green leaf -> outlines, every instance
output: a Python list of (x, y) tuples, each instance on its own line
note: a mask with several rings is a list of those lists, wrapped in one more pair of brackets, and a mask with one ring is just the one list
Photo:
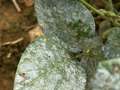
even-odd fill
[(115, 27), (113, 28), (112, 28), (108, 31), (110, 31), (107, 37), (107, 39), (106, 43), (103, 48), (104, 53), (107, 59), (108, 57), (108, 59), (120, 57), (120, 27)]
[(93, 86), (92, 90), (120, 90), (120, 58), (115, 58), (113, 59), (112, 59), (108, 61), (106, 61), (99, 63), (99, 65), (96, 73), (94, 79), (92, 79), (91, 84), (92, 88)]
[(35, 5), (35, 7), (39, 24), (43, 27), (44, 31), (47, 36), (55, 35), (59, 37), (62, 41), (66, 42), (71, 48), (73, 46), (71, 45), (78, 44), (76, 45), (80, 44), (78, 42), (81, 37), (91, 37), (95, 35), (95, 25), (94, 20), (91, 14), (87, 9), (86, 7), (81, 4), (78, 0), (36, 0)]
[(103, 53), (101, 49), (102, 44), (101, 43), (98, 37), (93, 37), (95, 38), (90, 38), (82, 39), (80, 40), (80, 44), (82, 51), (82, 53), (77, 54), (78, 56), (82, 67), (85, 69), (87, 77), (86, 90), (92, 90), (90, 83), (91, 79), (91, 77), (92, 79), (96, 71), (98, 65), (100, 61), (104, 60), (105, 58)]
[(28, 46), (21, 58), (20, 63), (19, 63), (16, 75), (15, 84), (14, 90), (84, 90), (86, 81), (86, 75), (84, 69), (81, 67), (79, 62), (75, 60), (73, 60), (67, 52), (66, 50), (67, 46), (64, 42), (60, 41), (57, 37), (50, 37), (48, 38), (44, 37), (40, 37), (42, 38), (38, 38), (35, 42)]
[[(24, 52), (22, 56), (19, 64), (18, 67), (15, 80), (14, 90), (24, 90), (22, 89), (29, 90), (85, 90), (86, 80), (86, 75), (85, 68), (82, 67), (80, 62), (77, 60), (84, 58), (85, 60), (90, 58), (91, 61), (95, 56), (94, 60), (98, 60), (97, 56), (99, 56), (99, 51), (101, 55), (101, 51), (97, 48), (101, 45), (100, 44), (96, 42), (100, 40), (97, 38), (94, 42), (95, 30), (95, 25), (94, 20), (90, 12), (77, 0), (35, 0), (35, 7), (39, 24), (43, 27), (43, 30), (45, 34), (45, 36), (37, 39), (33, 44), (29, 45), (25, 52)], [(74, 53), (78, 55), (81, 50), (85, 52), (81, 54), (80, 53), (80, 58), (72, 57), (71, 52), (72, 54)], [(96, 47), (98, 52), (96, 56), (96, 54), (94, 55), (96, 52)], [(85, 62), (85, 66), (89, 65)], [(90, 54), (88, 51), (86, 50), (90, 50)], [(90, 68), (92, 67), (88, 67), (86, 68)]]

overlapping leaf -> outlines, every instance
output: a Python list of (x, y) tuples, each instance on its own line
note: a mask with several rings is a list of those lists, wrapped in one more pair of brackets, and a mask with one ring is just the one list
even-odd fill
[[(94, 59), (95, 61), (100, 59), (101, 54), (100, 47), (101, 45), (98, 38), (94, 39), (95, 33), (95, 26), (93, 18), (89, 11), (77, 0), (35, 0), (35, 7), (37, 14), (39, 24), (43, 27), (43, 30), (45, 34), (45, 37), (41, 38), (41, 37), (27, 48), (22, 57), (18, 66), (17, 73), (16, 72), (15, 86), (14, 90), (83, 90), (85, 89), (86, 81), (86, 75), (85, 71), (81, 66), (80, 62), (77, 61), (80, 60), (85, 60), (85, 63), (82, 63), (82, 65), (89, 66), (86, 62), (90, 60)], [(87, 71), (89, 71), (94, 69), (90, 67), (86, 67), (91, 69)], [(96, 63), (92, 62), (90, 66)], [(72, 57), (72, 54), (76, 55)]]
[(37, 14), (39, 24), (42, 26), (46, 35), (55, 35), (57, 36), (65, 42), (71, 47), (76, 44), (78, 46), (79, 43), (78, 42), (81, 37), (91, 37), (95, 35), (95, 25), (94, 20), (90, 12), (77, 0), (36, 0), (35, 7)]

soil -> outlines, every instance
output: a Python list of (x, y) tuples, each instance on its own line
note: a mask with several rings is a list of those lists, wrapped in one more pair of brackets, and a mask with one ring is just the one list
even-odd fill
[(40, 35), (40, 32), (37, 30), (35, 30), (37, 21), (35, 17), (34, 8), (34, 6), (24, 6), (26, 5), (22, 2), (23, 3), (17, 3), (21, 6), (19, 7), (23, 10), (21, 12), (17, 12), (17, 10), (15, 8), (13, 2), (12, 4), (12, 0), (0, 0), (0, 90), (13, 90), (14, 80), (16, 69), (20, 59), (21, 55), (24, 51), (26, 47), (31, 41), (30, 33), (31, 31), (37, 33), (37, 36), (31, 38), (33, 39)]

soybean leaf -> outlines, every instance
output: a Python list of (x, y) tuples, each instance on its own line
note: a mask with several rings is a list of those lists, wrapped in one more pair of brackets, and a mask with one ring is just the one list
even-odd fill
[(115, 27), (113, 28), (112, 28), (109, 30), (110, 32), (107, 37), (107, 39), (106, 43), (103, 48), (104, 53), (107, 59), (108, 57), (108, 59), (120, 57), (120, 27)]
[(14, 90), (84, 90), (86, 81), (86, 75), (84, 69), (83, 69), (78, 61), (72, 59), (66, 50), (67, 46), (64, 42), (60, 41), (57, 37), (48, 37), (50, 38), (43, 37), (39, 37), (35, 42), (28, 46), (21, 58), (20, 63), (19, 63), (16, 75), (15, 84)]

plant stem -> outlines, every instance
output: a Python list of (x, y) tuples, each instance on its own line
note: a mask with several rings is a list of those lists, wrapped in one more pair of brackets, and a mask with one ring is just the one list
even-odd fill
[(91, 5), (89, 4), (84, 0), (80, 0), (82, 3), (93, 11), (99, 15), (103, 16), (104, 14), (100, 12), (95, 8)]
[(112, 0), (108, 0), (109, 4), (110, 11), (114, 11)]
[[(99, 10), (98, 10), (84, 0), (80, 0), (81, 2), (82, 3), (94, 12), (99, 15), (102, 16), (115, 17), (116, 17), (120, 18), (120, 16), (115, 14), (113, 11), (107, 11), (103, 9)], [(112, 1), (110, 0), (109, 1), (111, 4), (111, 8), (113, 8)]]

